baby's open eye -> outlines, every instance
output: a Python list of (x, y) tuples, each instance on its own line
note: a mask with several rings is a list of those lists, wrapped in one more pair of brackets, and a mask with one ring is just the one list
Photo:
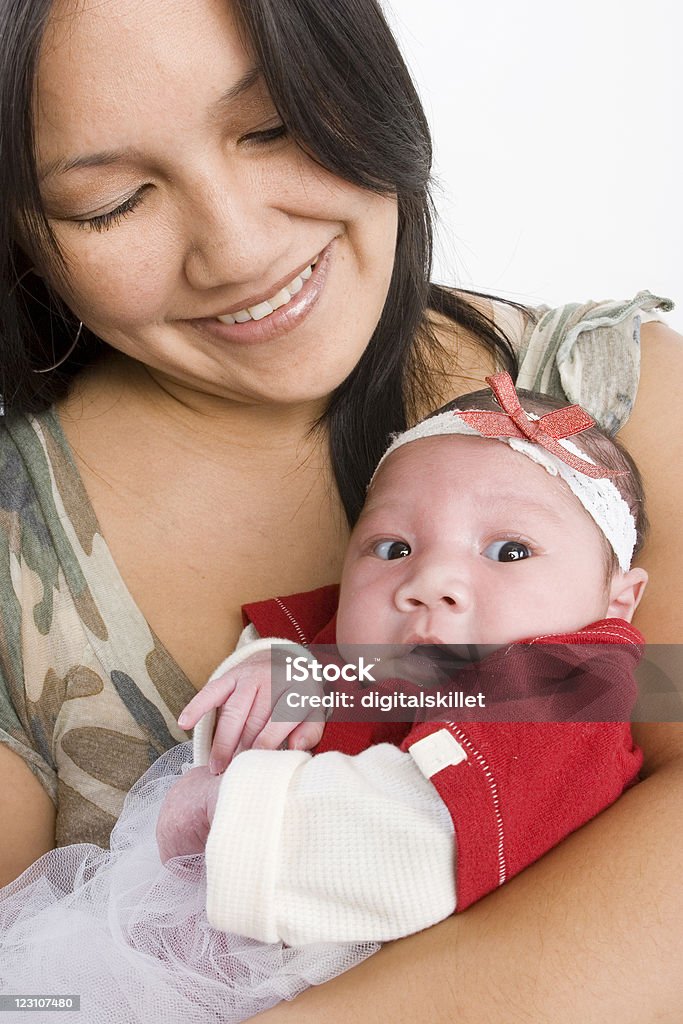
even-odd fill
[(411, 548), (406, 542), (393, 540), (383, 540), (374, 545), (372, 550), (375, 555), (381, 559), (386, 560), (392, 560), (405, 557), (411, 554)]
[(522, 542), (509, 540), (505, 541), (501, 540), (492, 543), (484, 550), (483, 554), (488, 558), (501, 562), (508, 562), (521, 560), (530, 557), (532, 553), (529, 547)]

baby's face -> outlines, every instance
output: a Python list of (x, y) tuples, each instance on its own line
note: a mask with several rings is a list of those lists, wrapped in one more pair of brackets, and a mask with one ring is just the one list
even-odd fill
[(420, 439), (396, 450), (381, 468), (351, 539), (343, 570), (337, 629), (337, 644), (448, 645), (466, 657), (466, 645), (499, 646), (531, 636), (570, 632), (606, 615), (609, 603), (602, 534), (567, 486), (528, 458), (496, 440), (455, 436)]

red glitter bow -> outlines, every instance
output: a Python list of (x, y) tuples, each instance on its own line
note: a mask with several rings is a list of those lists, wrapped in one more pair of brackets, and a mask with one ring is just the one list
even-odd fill
[(577, 404), (551, 411), (537, 420), (531, 419), (521, 406), (513, 381), (507, 372), (500, 372), (485, 378), (503, 411), (499, 412), (493, 411), (467, 410), (454, 412), (457, 416), (485, 437), (511, 437), (522, 438), (540, 446), (563, 461), (573, 469), (595, 479), (624, 475), (597, 464), (590, 463), (570, 452), (559, 443), (559, 439), (568, 437), (594, 426), (594, 420)]

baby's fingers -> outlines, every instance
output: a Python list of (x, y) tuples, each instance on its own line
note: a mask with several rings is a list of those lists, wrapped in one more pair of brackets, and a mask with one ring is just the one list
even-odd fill
[(209, 764), (209, 768), (212, 774), (219, 774), (223, 772), (235, 754), (251, 710), (255, 695), (253, 689), (240, 691), (224, 704), (217, 709), (217, 717)]
[(205, 714), (223, 704), (234, 692), (236, 681), (234, 674), (229, 674), (209, 681), (204, 686), (189, 703), (178, 718), (178, 725), (183, 729), (187, 730), (192, 729)]
[(288, 722), (269, 722), (252, 744), (254, 749), (279, 749), (287, 738), (287, 745), (289, 749), (309, 750), (318, 745), (323, 734), (324, 728), (324, 722), (306, 721), (298, 723)]
[(306, 720), (297, 725), (292, 731), (289, 736), (288, 745), (289, 749), (310, 750), (317, 746), (321, 740), (323, 735), (325, 722)]
[(269, 721), (254, 740), (252, 744), (252, 749), (261, 749), (276, 750), (280, 748), (288, 737), (296, 727), (297, 724), (292, 722)]

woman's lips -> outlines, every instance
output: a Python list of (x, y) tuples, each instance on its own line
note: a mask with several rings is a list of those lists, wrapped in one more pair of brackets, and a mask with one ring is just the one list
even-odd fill
[(307, 317), (318, 301), (324, 289), (331, 262), (334, 244), (334, 239), (322, 251), (312, 272), (297, 294), (293, 295), (289, 302), (273, 311), (262, 319), (252, 319), (243, 323), (227, 324), (215, 318), (202, 318), (187, 321), (195, 328), (225, 342), (241, 344), (255, 344), (274, 340), (298, 327)]

